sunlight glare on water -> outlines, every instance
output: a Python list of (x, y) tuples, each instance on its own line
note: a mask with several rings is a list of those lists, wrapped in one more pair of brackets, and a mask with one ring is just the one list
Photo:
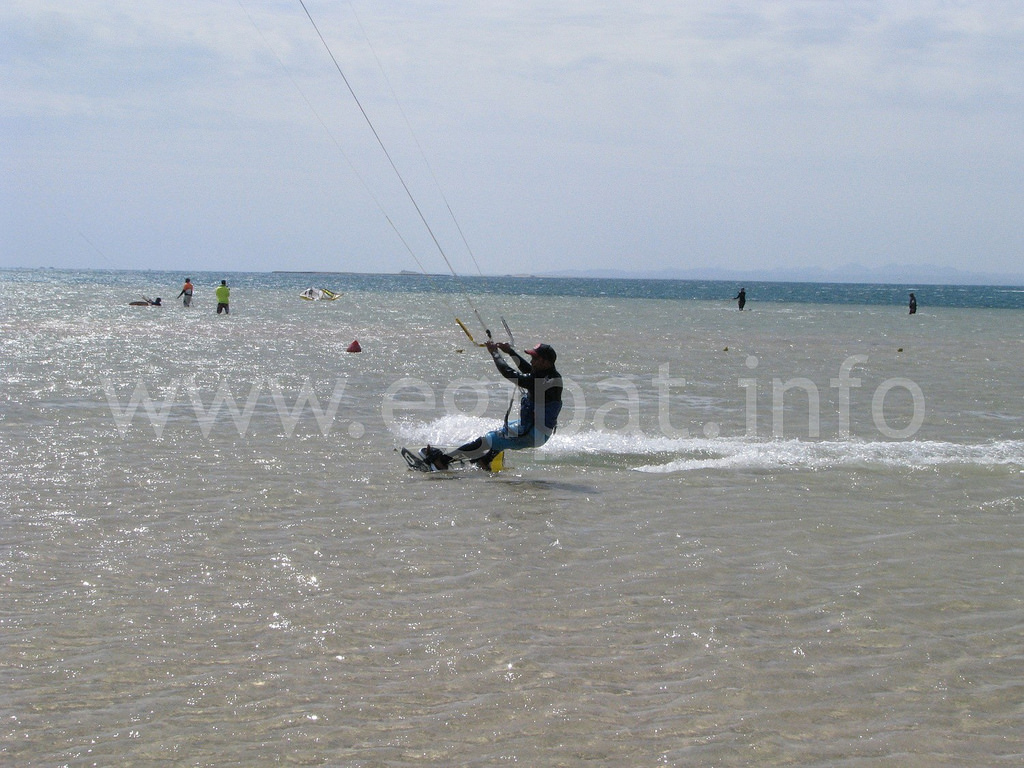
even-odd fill
[[(220, 276), (198, 276), (195, 307), (129, 308), (138, 293), (173, 296), (177, 274), (14, 272), (0, 281), (0, 500), (5, 534), (0, 556), (3, 702), (0, 757), (18, 765), (608, 765), (1017, 765), (1024, 750), (1020, 701), (1024, 417), (1018, 385), (1024, 326), (1019, 310), (927, 307), (910, 322), (900, 306), (752, 301), (750, 313), (707, 299), (481, 293), (473, 301), (511, 324), (520, 347), (555, 344), (569, 394), (559, 431), (544, 448), (509, 455), (506, 472), (408, 472), (397, 448), (456, 444), (500, 423), (512, 391), (452, 322), (460, 296), (381, 287), (376, 277), (337, 276), (338, 302), (302, 302), (308, 276), (232, 275), (232, 315), (216, 317), (211, 293)], [(363, 353), (344, 352), (358, 338)]]

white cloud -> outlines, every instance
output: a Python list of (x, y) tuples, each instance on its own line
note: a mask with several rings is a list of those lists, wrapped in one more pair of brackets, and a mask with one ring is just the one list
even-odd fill
[[(663, 268), (711, 258), (725, 267), (897, 258), (959, 265), (967, 254), (994, 270), (1015, 267), (1021, 247), (1014, 214), (1023, 202), (1019, 188), (1024, 13), (1008, 1), (976, 3), (778, 0), (758, 3), (648, 1), (583, 3), (393, 2), (348, 5), (306, 0), (321, 30), (437, 230), (452, 239), (446, 213), (376, 65), (377, 55), (486, 269), (609, 266), (629, 251)], [(0, 9), (0, 138), (6, 147), (0, 264), (67, 262), (86, 266), (96, 255), (67, 232), (83, 231), (114, 260), (158, 259), (160, 265), (216, 250), (221, 267), (330, 269), (334, 242), (381, 269), (412, 268), (379, 210), (333, 142), (341, 146), (387, 211), (426, 259), (432, 248), (297, 1), (155, 2), (11, 0)]]

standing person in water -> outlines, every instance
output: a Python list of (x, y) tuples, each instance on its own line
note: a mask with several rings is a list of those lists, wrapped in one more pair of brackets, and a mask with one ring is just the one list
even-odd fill
[(222, 310), (226, 314), (230, 314), (229, 309), (229, 301), (230, 291), (227, 285), (226, 280), (222, 280), (220, 287), (219, 285), (215, 291), (218, 303), (217, 306), (217, 314), (221, 314)]
[[(549, 344), (540, 344), (526, 351), (531, 360), (524, 359), (507, 344), (488, 341), (486, 345), (500, 374), (518, 385), (523, 391), (518, 420), (504, 425), (460, 446), (449, 454), (429, 445), (419, 452), (423, 460), (438, 469), (446, 469), (452, 461), (464, 459), (490, 470), (491, 462), (502, 450), (518, 450), (543, 445), (555, 431), (562, 406), (562, 379), (555, 367), (556, 352)], [(518, 369), (512, 368), (499, 353), (499, 350), (512, 356)]]
[(741, 288), (739, 292), (736, 297), (734, 297), (738, 304), (738, 308), (741, 312), (743, 310), (746, 302), (746, 297), (745, 288)]
[(187, 277), (183, 287), (177, 298), (183, 298), (183, 305), (190, 308), (192, 300), (194, 287), (189, 276)]
[(917, 301), (914, 293), (912, 291), (909, 295), (909, 314), (916, 314), (917, 308)]

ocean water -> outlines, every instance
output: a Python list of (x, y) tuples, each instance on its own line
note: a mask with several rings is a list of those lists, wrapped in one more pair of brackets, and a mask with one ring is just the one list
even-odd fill
[[(193, 275), (197, 298), (189, 311), (173, 301), (184, 274), (16, 270), (0, 273), (0, 761), (11, 765), (608, 766), (1017, 766), (1024, 760), (1024, 402), (1019, 384), (1024, 355), (1024, 293), (1008, 287), (747, 285), (750, 311), (736, 312), (733, 284), (353, 275), (233, 274), (231, 317), (216, 316), (213, 290), (222, 275)], [(504, 317), (521, 349), (543, 340), (555, 346), (569, 395), (559, 431), (545, 448), (511, 455), (507, 471), (424, 475), (406, 470), (398, 447), (458, 443), (500, 423), (512, 392), (455, 324), (455, 315), (482, 338), (477, 316), (502, 340)], [(344, 292), (337, 302), (301, 302), (297, 293), (313, 284)], [(163, 308), (128, 307), (141, 294), (163, 297)], [(907, 316), (906, 290), (916, 290), (921, 310)], [(344, 352), (358, 338), (362, 354)]]

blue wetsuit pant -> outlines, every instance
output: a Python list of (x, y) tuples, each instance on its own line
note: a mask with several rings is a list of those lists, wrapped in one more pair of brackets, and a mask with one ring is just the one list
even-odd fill
[(538, 429), (535, 424), (524, 434), (520, 434), (522, 427), (521, 421), (515, 421), (496, 430), (492, 430), (482, 437), (458, 448), (457, 452), (469, 459), (474, 459), (482, 457), (489, 451), (496, 453), (506, 450), (517, 450), (541, 446), (545, 444), (554, 430), (548, 429)]

